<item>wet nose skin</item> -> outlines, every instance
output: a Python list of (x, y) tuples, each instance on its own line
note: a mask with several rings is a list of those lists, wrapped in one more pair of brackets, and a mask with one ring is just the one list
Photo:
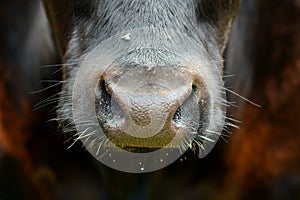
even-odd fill
[[(192, 78), (189, 73), (178, 72), (178, 70), (172, 70), (166, 67), (156, 66), (151, 68), (147, 67), (143, 67), (114, 70), (108, 70), (104, 73), (102, 82), (105, 86), (99, 87), (100, 90), (106, 90), (99, 93), (106, 93), (110, 98), (110, 109), (109, 113), (110, 117), (104, 122), (99, 121), (103, 128), (105, 133), (111, 141), (117, 145), (123, 147), (162, 148), (169, 144), (174, 138), (178, 137), (178, 145), (181, 143), (180, 138), (185, 137), (185, 132), (187, 132), (188, 124), (179, 126), (174, 120), (175, 112), (178, 119), (181, 115), (179, 108), (192, 96)], [(194, 101), (194, 110), (198, 105)], [(98, 114), (103, 116), (103, 113)]]

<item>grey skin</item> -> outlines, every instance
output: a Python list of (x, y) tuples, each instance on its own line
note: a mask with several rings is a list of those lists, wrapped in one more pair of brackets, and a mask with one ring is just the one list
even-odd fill
[[(82, 106), (91, 102), (81, 101), (81, 96), (90, 95), (86, 91), (89, 87), (95, 89), (95, 94), (92, 98), (100, 127), (113, 143), (124, 149), (136, 148), (145, 149), (155, 149), (167, 146), (173, 138), (179, 138), (169, 146), (181, 148), (188, 147), (194, 148), (198, 146), (202, 152), (198, 156), (203, 157), (209, 152), (220, 135), (223, 128), (226, 124), (226, 101), (222, 77), (223, 69), (223, 63), (222, 56), (231, 26), (238, 9), (239, 1), (235, 0), (87, 0), (83, 1), (69, 0), (43, 0), (64, 64), (64, 83), (60, 100), (58, 112), (58, 120), (66, 131), (76, 131), (74, 110), (74, 102), (80, 102), (75, 111), (80, 110)], [(94, 50), (98, 48), (112, 56), (112, 62), (101, 71), (94, 73), (95, 77), (80, 77), (84, 74), (89, 74), (88, 67), (84, 67), (86, 62), (91, 62), (91, 54), (97, 57)], [(145, 136), (132, 126), (138, 125), (142, 127), (159, 118), (165, 118), (145, 130)], [(145, 72), (152, 82), (133, 89), (136, 80), (144, 80)], [(78, 133), (79, 138), (83, 138), (88, 135), (86, 130), (89, 125), (86, 121), (77, 119), (86, 129)], [(84, 81), (93, 80), (99, 80), (92, 82), (84, 89)], [(101, 146), (100, 141), (87, 141), (96, 146)], [(161, 126), (156, 135), (152, 133), (156, 126)], [(78, 76), (83, 80), (82, 85), (76, 82)], [(163, 85), (167, 85), (166, 93), (163, 89)], [(159, 38), (162, 34), (167, 36), (163, 39)], [(92, 113), (79, 113), (88, 116)], [(128, 79), (124, 79), (124, 75), (128, 75)], [(146, 45), (139, 50), (140, 45)], [(162, 91), (159, 96), (156, 91)], [(194, 137), (184, 137), (190, 134)]]

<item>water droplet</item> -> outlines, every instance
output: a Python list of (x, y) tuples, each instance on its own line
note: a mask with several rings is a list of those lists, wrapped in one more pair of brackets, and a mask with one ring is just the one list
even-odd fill
[(145, 168), (141, 167), (141, 171), (144, 171), (144, 169)]

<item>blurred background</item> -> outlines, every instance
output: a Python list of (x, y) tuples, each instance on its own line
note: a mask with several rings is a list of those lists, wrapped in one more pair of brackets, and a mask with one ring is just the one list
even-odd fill
[[(68, 136), (62, 134), (56, 122), (50, 119), (55, 118), (55, 110), (61, 85), (61, 65), (53, 65), (61, 62), (50, 33), (47, 33), (47, 22), (45, 16), (35, 10), (40, 6), (39, 0), (0, 0), (0, 200), (31, 199), (159, 199), (300, 199), (300, 42), (300, 0), (242, 0), (238, 17), (234, 25), (225, 55), (225, 66), (224, 78), (227, 87), (261, 106), (255, 106), (228, 92), (229, 101), (237, 102), (238, 106), (230, 108), (228, 116), (244, 122), (239, 124), (240, 129), (229, 130), (233, 133), (225, 140), (220, 139), (212, 152), (201, 160), (191, 151), (185, 153), (182, 158), (166, 168), (152, 173), (142, 174), (128, 174), (105, 167), (86, 152), (79, 142), (69, 149)], [(45, 20), (44, 26), (35, 26), (40, 20)], [(54, 97), (53, 101), (48, 101), (50, 97)]]

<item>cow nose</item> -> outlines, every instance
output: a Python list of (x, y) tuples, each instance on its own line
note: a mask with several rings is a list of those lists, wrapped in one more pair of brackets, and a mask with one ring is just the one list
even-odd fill
[[(162, 67), (157, 67), (150, 69), (139, 67), (140, 68), (129, 69), (109, 70), (104, 73), (98, 87), (98, 102), (95, 103), (99, 105), (98, 114), (99, 122), (109, 139), (119, 146), (127, 146), (147, 148), (161, 148), (166, 145), (175, 137), (180, 125), (181, 117), (184, 117), (182, 113), (182, 105), (192, 97), (192, 82), (191, 77), (177, 72), (173, 72), (166, 68)], [(197, 101), (192, 105), (188, 105), (189, 109), (197, 109)]]
[(111, 107), (113, 115), (119, 113), (118, 109), (122, 110), (124, 118), (114, 122), (114, 126), (122, 129), (126, 133), (134, 137), (141, 138), (149, 138), (159, 133), (164, 127), (170, 129), (172, 119), (176, 111), (185, 99), (189, 96), (190, 92), (189, 87), (182, 87), (175, 90), (171, 90), (155, 83), (148, 83), (139, 87), (134, 91), (128, 91), (128, 88), (120, 87), (114, 85), (110, 85), (110, 89), (114, 102)]

